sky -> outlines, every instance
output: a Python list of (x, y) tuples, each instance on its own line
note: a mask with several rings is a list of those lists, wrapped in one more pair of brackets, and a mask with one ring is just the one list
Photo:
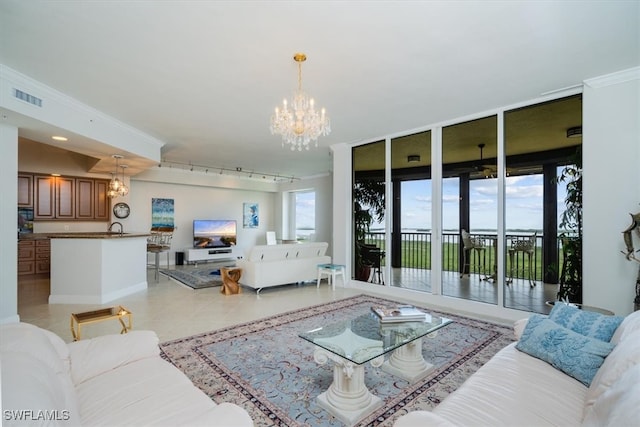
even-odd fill
[[(538, 174), (506, 178), (506, 230), (543, 230), (543, 175)], [(402, 186), (402, 212), (401, 225), (403, 229), (432, 229), (432, 207), (431, 180), (421, 180), (419, 181), (403, 181)], [(497, 229), (497, 179), (479, 179), (470, 181), (470, 231)], [(443, 179), (443, 230), (459, 230), (459, 195), (458, 182), (456, 178)], [(296, 196), (296, 229), (313, 229), (315, 225), (315, 192), (298, 192)], [(557, 205), (558, 219), (564, 210), (564, 200), (566, 196), (565, 184), (559, 184), (558, 189)], [(385, 228), (380, 223), (371, 225), (372, 229)]]
[(295, 192), (296, 218), (296, 229), (300, 229), (315, 230), (315, 192), (310, 192)]
[[(506, 178), (506, 197), (505, 201), (506, 215), (506, 229), (511, 230), (521, 229), (526, 230), (542, 230), (543, 224), (543, 178), (541, 174)], [(402, 183), (402, 215), (401, 224), (403, 229), (432, 229), (431, 216), (432, 203), (431, 181), (406, 181)], [(481, 230), (495, 230), (497, 226), (497, 179), (478, 179), (470, 182), (470, 231)], [(443, 229), (448, 230), (459, 230), (459, 191), (457, 178), (443, 179)], [(557, 201), (558, 217), (564, 210), (564, 201), (566, 194), (565, 185), (559, 185)], [(374, 224), (371, 228), (380, 228), (380, 224)]]

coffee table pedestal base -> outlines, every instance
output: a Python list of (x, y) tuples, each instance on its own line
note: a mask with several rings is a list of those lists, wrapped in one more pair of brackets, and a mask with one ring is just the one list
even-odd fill
[(386, 372), (404, 379), (412, 383), (417, 381), (428, 375), (434, 369), (434, 365), (426, 362), (422, 355), (422, 338), (420, 338), (394, 350), (388, 360), (383, 363), (382, 370)]
[[(349, 426), (353, 425), (384, 404), (382, 400), (373, 394), (366, 388), (364, 380), (364, 366), (355, 364), (323, 349), (317, 348), (314, 353), (314, 360), (321, 365), (330, 360), (334, 361), (333, 376), (333, 382), (328, 389), (317, 397), (318, 405)], [(369, 363), (376, 368), (382, 365), (384, 357), (380, 356)]]

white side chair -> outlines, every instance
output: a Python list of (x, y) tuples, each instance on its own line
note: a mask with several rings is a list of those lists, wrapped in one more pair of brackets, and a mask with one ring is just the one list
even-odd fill
[(343, 287), (347, 286), (346, 285), (345, 278), (345, 272), (346, 268), (344, 265), (332, 264), (318, 264), (318, 269), (317, 288), (319, 288), (322, 277), (327, 276), (328, 284), (331, 285), (333, 290), (335, 289), (335, 284), (337, 276), (341, 276), (342, 280)]
[(266, 234), (266, 244), (269, 245), (275, 245), (277, 244), (276, 235), (275, 231), (267, 231)]

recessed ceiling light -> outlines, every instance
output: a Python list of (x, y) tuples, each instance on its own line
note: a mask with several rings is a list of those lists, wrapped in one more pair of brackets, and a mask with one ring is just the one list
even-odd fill
[(61, 136), (52, 136), (52, 140), (53, 139), (57, 141), (68, 141), (68, 138)]

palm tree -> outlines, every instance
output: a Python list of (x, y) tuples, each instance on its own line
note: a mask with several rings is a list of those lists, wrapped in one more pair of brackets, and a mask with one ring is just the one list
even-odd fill
[(356, 263), (356, 277), (360, 280), (367, 280), (369, 275), (369, 269), (362, 255), (362, 245), (364, 245), (367, 234), (374, 219), (378, 222), (383, 222), (385, 210), (384, 193), (384, 182), (373, 180), (362, 180), (355, 183), (353, 192), (354, 208), (354, 232), (355, 242), (354, 251)]
[(563, 245), (563, 263), (559, 288), (557, 296), (559, 300), (568, 300), (575, 303), (582, 303), (582, 243), (583, 229), (582, 206), (582, 163), (581, 148), (578, 146), (573, 164), (565, 166), (558, 178), (558, 182), (566, 182), (567, 194), (565, 200), (565, 210), (561, 216), (560, 228), (564, 230), (559, 236)]

